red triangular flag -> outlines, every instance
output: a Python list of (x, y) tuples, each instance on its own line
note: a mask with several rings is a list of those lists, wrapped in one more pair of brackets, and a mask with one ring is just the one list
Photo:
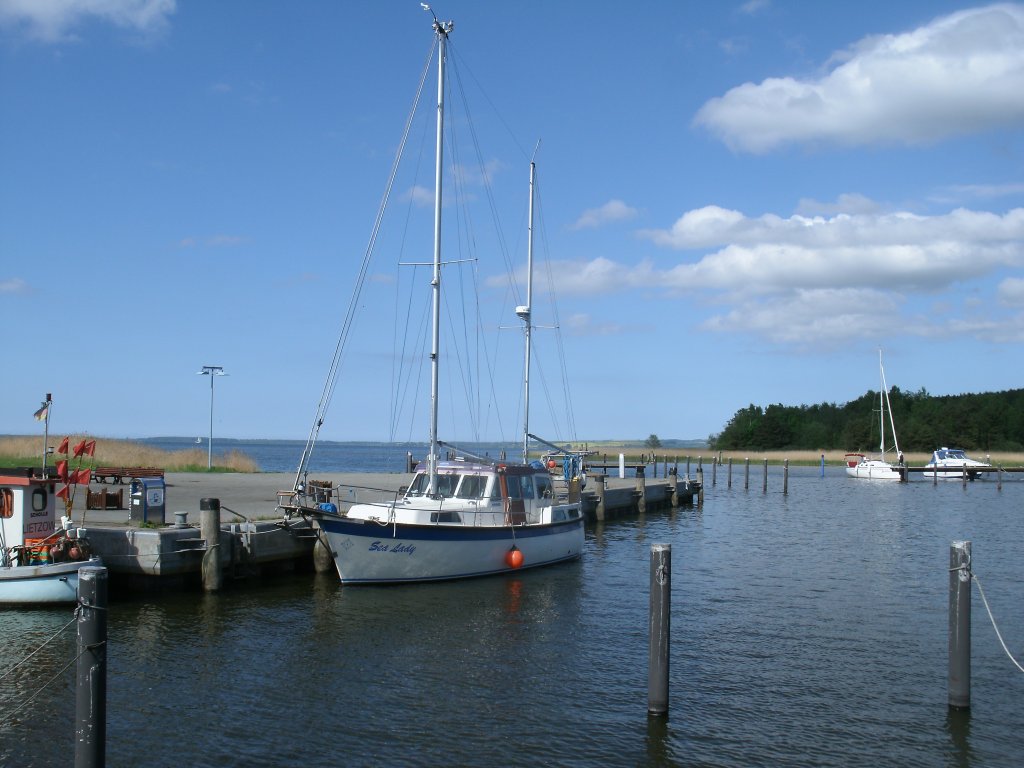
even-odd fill
[(73, 456), (77, 457), (81, 456), (84, 451), (86, 446), (86, 440), (82, 439), (73, 449)]
[(56, 498), (66, 499), (68, 495), (69, 491), (69, 487), (66, 485), (56, 492)]
[(85, 447), (85, 451), (90, 457), (94, 457), (96, 448), (96, 440), (92, 440), (87, 443)]
[(58, 476), (61, 480), (67, 481), (68, 477), (68, 464), (67, 460), (59, 460), (56, 465), (56, 469)]
[(64, 437), (59, 446), (57, 452), (65, 455), (68, 453), (69, 447), (69, 437)]
[(78, 484), (88, 485), (91, 481), (91, 469), (82, 469), (78, 471)]
[(79, 484), (79, 470), (75, 470), (71, 472), (71, 473), (67, 481), (70, 484)]

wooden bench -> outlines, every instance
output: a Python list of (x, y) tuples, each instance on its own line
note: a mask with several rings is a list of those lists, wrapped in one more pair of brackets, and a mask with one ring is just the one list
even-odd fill
[(94, 510), (123, 509), (123, 497), (124, 489), (122, 488), (115, 491), (109, 491), (105, 489), (100, 489), (96, 491), (87, 491), (87, 509)]
[(99, 483), (110, 482), (114, 484), (122, 484), (125, 478), (132, 479), (146, 477), (164, 477), (164, 470), (159, 468), (143, 467), (126, 467), (104, 466), (93, 469), (92, 474), (92, 479)]

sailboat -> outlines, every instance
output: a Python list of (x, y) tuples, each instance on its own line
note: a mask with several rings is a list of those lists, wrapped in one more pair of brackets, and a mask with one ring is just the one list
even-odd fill
[[(353, 504), (343, 512), (339, 489), (324, 490), (324, 484), (306, 481), (305, 464), (312, 446), (308, 442), (296, 478), (294, 492), (281, 506), (286, 515), (299, 515), (315, 523), (343, 584), (371, 584), (434, 581), (501, 574), (580, 558), (584, 542), (584, 521), (579, 498), (579, 480), (572, 478), (563, 492), (542, 462), (528, 462), (529, 428), (529, 381), (532, 302), (533, 199), (536, 167), (530, 164), (530, 199), (526, 304), (514, 308), (524, 327), (526, 361), (524, 369), (525, 413), (522, 461), (497, 461), (464, 452), (442, 460), (441, 452), (452, 448), (438, 437), (442, 249), (441, 245), (444, 109), (446, 46), (454, 23), (433, 18), (438, 53), (438, 91), (432, 296), (431, 405), (428, 454), (405, 491), (390, 498)], [(312, 440), (324, 418), (319, 411), (310, 435)]]
[(888, 413), (894, 448), (892, 450), (898, 457), (899, 468), (903, 465), (903, 455), (898, 445), (882, 360), (882, 354), (880, 349), (879, 354), (879, 363), (881, 386), (879, 397), (880, 450), (877, 456), (871, 457), (861, 453), (846, 453), (846, 472), (849, 476), (862, 479), (899, 481), (903, 479), (902, 471), (886, 459), (887, 452), (885, 436), (886, 428), (886, 411)]

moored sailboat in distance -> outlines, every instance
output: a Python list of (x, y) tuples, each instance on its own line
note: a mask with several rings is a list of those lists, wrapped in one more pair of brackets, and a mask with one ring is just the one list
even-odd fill
[[(887, 460), (887, 455), (892, 452), (897, 458), (899, 468), (903, 466), (903, 455), (899, 448), (882, 362), (882, 353), (880, 349), (879, 354), (879, 364), (881, 387), (879, 398), (880, 447), (878, 456), (868, 456), (862, 453), (846, 453), (846, 472), (848, 476), (861, 479), (898, 481), (903, 479), (902, 471)], [(888, 413), (893, 442), (892, 449), (887, 450), (885, 437), (886, 427), (886, 411)]]
[[(570, 478), (564, 490), (557, 487), (544, 464), (528, 461), (530, 334), (532, 326), (532, 225), (535, 164), (530, 165), (530, 217), (526, 303), (515, 308), (524, 325), (526, 345), (523, 457), (521, 462), (498, 461), (462, 452), (442, 461), (441, 450), (454, 450), (438, 438), (438, 421), (442, 266), (441, 241), (446, 47), (454, 24), (434, 18), (438, 63), (438, 90), (432, 297), (431, 395), (429, 447), (426, 461), (420, 464), (410, 485), (399, 494), (345, 506), (338, 490), (306, 479), (305, 465), (323, 419), (323, 400), (300, 464), (293, 493), (280, 505), (287, 515), (299, 515), (314, 521), (343, 583), (354, 584), (432, 581), (489, 575), (576, 559), (581, 555), (584, 537), (578, 478)], [(332, 390), (338, 364), (337, 352), (325, 392)]]

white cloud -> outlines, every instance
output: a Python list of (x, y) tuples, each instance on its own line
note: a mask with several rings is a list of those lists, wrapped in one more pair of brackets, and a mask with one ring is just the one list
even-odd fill
[(1020, 307), (1024, 308), (1024, 279), (1018, 278), (1006, 278), (998, 285), (997, 294), (1000, 303), (1007, 306)]
[(824, 215), (833, 215), (842, 213), (857, 214), (869, 214), (879, 212), (882, 207), (876, 202), (865, 196), (853, 193), (855, 194), (841, 194), (835, 203), (822, 202), (809, 198), (802, 198), (797, 205), (797, 213), (805, 216)]
[(1002, 4), (956, 12), (904, 34), (869, 37), (834, 57), (835, 67), (817, 80), (800, 80), (790, 77), (769, 78), (758, 84), (747, 82), (708, 102), (697, 112), (694, 123), (705, 127), (735, 150), (763, 153), (791, 143), (830, 143), (849, 146), (884, 143), (920, 144), (1024, 122), (1024, 5)]
[(176, 0), (0, 0), (0, 24), (24, 25), (31, 37), (47, 42), (54, 42), (67, 38), (74, 27), (91, 16), (111, 23), (117, 26), (146, 33), (158, 32), (166, 26), (169, 16), (176, 11)]
[[(903, 335), (925, 337), (941, 334), (1007, 339), (1022, 338), (1024, 312), (1017, 319), (995, 311), (992, 294), (958, 296), (953, 289), (962, 284), (1024, 267), (1024, 207), (1000, 214), (959, 209), (933, 217), (902, 212), (841, 213), (833, 216), (749, 217), (737, 211), (710, 206), (685, 213), (669, 230), (645, 231), (646, 238), (672, 249), (700, 249), (709, 251), (695, 259), (666, 264), (646, 259), (630, 266), (603, 258), (557, 265), (560, 292), (594, 295), (653, 290), (727, 308), (709, 315), (700, 327), (712, 331), (756, 334), (778, 344), (812, 347), (848, 338), (882, 339), (896, 327)], [(1024, 279), (1004, 278), (997, 292), (1000, 305), (1012, 309), (1024, 306)], [(946, 311), (936, 313), (919, 309), (920, 298), (949, 303)], [(858, 197), (847, 207), (875, 209), (869, 199)]]
[(597, 208), (587, 210), (577, 219), (572, 228), (577, 230), (582, 229), (599, 227), (609, 223), (629, 220), (635, 218), (638, 214), (637, 210), (629, 206), (620, 200), (614, 199)]
[(8, 278), (6, 279), (0, 279), (0, 294), (26, 294), (31, 291), (27, 282), (20, 278)]

